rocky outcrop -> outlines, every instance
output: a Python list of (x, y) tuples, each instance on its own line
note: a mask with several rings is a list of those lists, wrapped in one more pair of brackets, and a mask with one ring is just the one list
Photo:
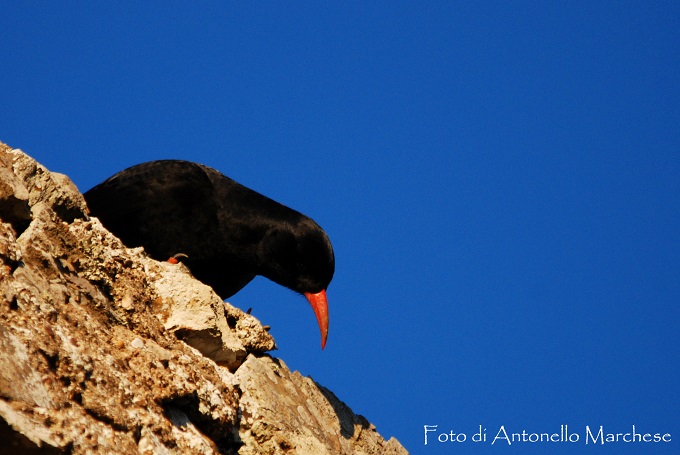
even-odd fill
[(276, 345), (267, 330), (252, 316), (220, 300), (212, 289), (193, 279), (186, 267), (150, 260), (141, 248), (128, 249), (93, 217), (89, 217), (83, 197), (66, 176), (50, 172), (27, 155), (0, 143), (0, 295), (0, 453), (80, 454), (93, 453), (120, 454), (407, 454), (395, 438), (385, 441), (365, 418), (356, 415), (328, 390), (267, 354)]

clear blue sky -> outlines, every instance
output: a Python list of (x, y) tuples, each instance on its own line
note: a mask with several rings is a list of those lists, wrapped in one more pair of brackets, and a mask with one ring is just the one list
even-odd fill
[[(28, 152), (51, 170), (68, 174), (83, 191), (125, 167), (157, 158), (185, 158), (215, 167), (236, 180), (310, 216), (325, 228), (334, 245), (338, 269), (329, 290), (331, 328), (327, 347), (322, 353), (313, 313), (304, 299), (260, 277), (230, 300), (270, 325), (280, 348), (274, 355), (332, 390), (387, 437), (394, 435), (413, 453), (680, 453), (680, 4), (676, 2), (0, 2), (0, 140)], [(562, 423), (580, 435), (580, 443), (473, 444), (470, 439), (480, 424), (492, 438), (503, 424), (508, 432), (558, 433)], [(672, 443), (584, 445), (584, 427), (628, 433), (634, 423), (639, 432), (671, 433)], [(466, 444), (437, 443), (431, 435), (453, 432), (468, 434)], [(424, 425), (439, 425), (424, 443)]]

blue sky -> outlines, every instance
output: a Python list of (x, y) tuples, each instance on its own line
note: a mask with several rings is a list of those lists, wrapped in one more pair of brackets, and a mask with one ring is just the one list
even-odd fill
[[(680, 436), (680, 311), (680, 6), (675, 2), (272, 2), (1, 2), (0, 140), (29, 153), (50, 169), (69, 175), (82, 191), (128, 166), (153, 159), (180, 158), (208, 164), (244, 184), (314, 218), (330, 235), (337, 258), (336, 275), (328, 291), (331, 323), (327, 349), (321, 352), (314, 315), (303, 298), (260, 277), (230, 300), (272, 326), (282, 360), (331, 389), (356, 412), (367, 417), (385, 437), (395, 436), (414, 454), (475, 453), (677, 453)], [(480, 424), (492, 439), (503, 425), (507, 432), (557, 433), (564, 424), (581, 437), (578, 443), (471, 443)], [(634, 423), (638, 432), (672, 434), (672, 443), (584, 445), (585, 425), (613, 433), (629, 433)], [(451, 432), (467, 434), (465, 443), (438, 443), (432, 437)], [(438, 426), (425, 446), (424, 425)]]

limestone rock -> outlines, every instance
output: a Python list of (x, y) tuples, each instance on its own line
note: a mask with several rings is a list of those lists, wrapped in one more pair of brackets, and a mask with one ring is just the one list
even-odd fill
[(29, 192), (13, 171), (11, 157), (5, 150), (5, 153), (0, 153), (0, 219), (12, 225), (16, 231), (22, 232), (31, 220), (31, 214), (29, 200)]
[(158, 278), (153, 281), (154, 289), (159, 298), (156, 302), (155, 310), (163, 322), (165, 329), (174, 332), (176, 336), (198, 350), (206, 356), (234, 371), (239, 367), (248, 353), (261, 353), (275, 349), (274, 339), (254, 317), (222, 301), (210, 287), (194, 280), (182, 264), (176, 265), (145, 259), (150, 276)]
[(377, 433), (376, 428), (364, 418), (356, 415), (331, 392), (309, 378), (301, 376), (298, 372), (291, 373), (282, 360), (265, 356), (259, 357), (249, 356), (236, 374), (243, 391), (240, 403), (242, 415), (240, 434), (245, 446), (239, 453), (244, 455), (267, 454), (285, 454), (290, 453), (324, 455), (352, 454), (357, 455), (398, 455), (407, 453), (394, 437), (388, 443)]
[(328, 390), (296, 372), (292, 374), (283, 362), (264, 353), (275, 348), (274, 340), (256, 318), (220, 300), (210, 288), (192, 278), (186, 267), (154, 261), (146, 256), (142, 248), (127, 248), (94, 218), (90, 218), (83, 198), (68, 177), (50, 172), (21, 151), (0, 144), (0, 297), (0, 450), (3, 454), (24, 453), (189, 454), (406, 454), (395, 438), (386, 442), (366, 419), (356, 415)]

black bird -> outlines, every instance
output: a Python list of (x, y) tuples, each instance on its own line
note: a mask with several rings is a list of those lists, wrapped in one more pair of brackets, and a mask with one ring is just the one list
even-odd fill
[(161, 160), (140, 164), (124, 170), (84, 193), (91, 215), (99, 218), (103, 225), (130, 247), (142, 246), (153, 259), (164, 260), (182, 255), (184, 262), (196, 278), (213, 288), (222, 299), (228, 298), (244, 287), (258, 274), (307, 297), (314, 311), (321, 333), (321, 346), (325, 347), (328, 334), (328, 309), (326, 290), (334, 274), (335, 262), (331, 244), (325, 232), (311, 219), (240, 184), (211, 168), (192, 162), (177, 160)]

